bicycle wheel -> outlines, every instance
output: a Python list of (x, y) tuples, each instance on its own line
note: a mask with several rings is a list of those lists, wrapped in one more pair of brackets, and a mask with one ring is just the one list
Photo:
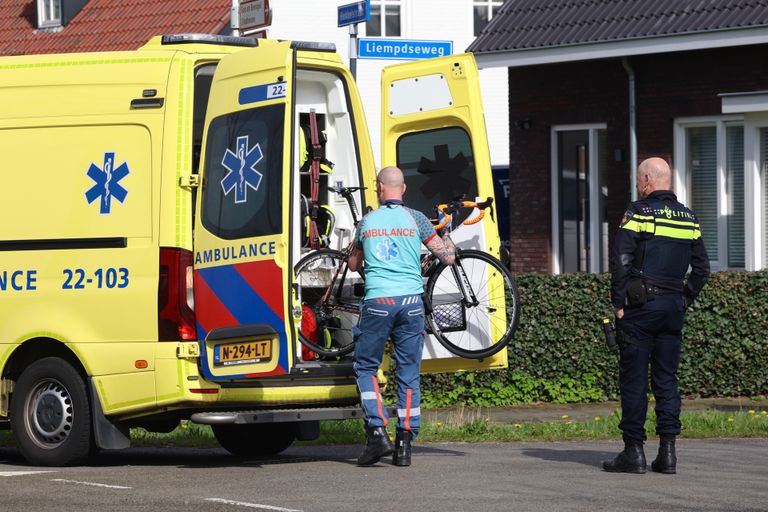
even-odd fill
[(497, 259), (482, 251), (465, 250), (459, 252), (454, 268), (440, 264), (431, 272), (427, 283), (426, 294), (432, 308), (426, 318), (431, 331), (442, 345), (452, 353), (465, 358), (484, 359), (498, 352), (508, 345), (518, 324), (520, 307), (518, 292), (512, 275)]
[(298, 262), (295, 268), (299, 299), (302, 306), (302, 317), (299, 330), (299, 341), (310, 350), (327, 358), (334, 358), (342, 356), (352, 351), (354, 347), (352, 328), (357, 325), (359, 316), (359, 304), (364, 292), (364, 282), (360, 273), (349, 271), (343, 252), (329, 249), (322, 249), (309, 254)]

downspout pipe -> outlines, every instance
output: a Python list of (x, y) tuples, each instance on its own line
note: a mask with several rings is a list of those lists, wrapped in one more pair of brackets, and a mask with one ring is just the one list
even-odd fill
[(637, 107), (636, 102), (636, 93), (635, 72), (630, 63), (627, 57), (622, 57), (622, 64), (628, 76), (629, 116), (630, 157), (630, 183), (631, 199), (633, 202), (637, 200), (637, 191), (635, 185), (637, 177), (638, 156), (637, 153), (637, 140), (636, 111)]

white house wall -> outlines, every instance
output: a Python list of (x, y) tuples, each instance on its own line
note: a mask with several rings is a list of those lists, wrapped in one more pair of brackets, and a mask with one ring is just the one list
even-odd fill
[[(273, 11), (273, 22), (269, 32), (269, 38), (330, 42), (334, 43), (344, 62), (349, 62), (349, 27), (337, 28), (337, 7), (353, 1), (307, 0), (270, 0)], [(453, 40), (454, 53), (462, 53), (473, 40), (473, 0), (402, 0), (401, 17), (401, 38), (409, 39)], [(496, 68), (480, 70), (481, 84), (492, 165), (509, 165), (509, 132), (507, 68)], [(358, 59), (357, 64), (357, 80), (371, 135), (376, 164), (380, 164), (380, 79), (382, 67), (403, 61)], [(365, 26), (361, 23), (359, 37), (365, 37)]]

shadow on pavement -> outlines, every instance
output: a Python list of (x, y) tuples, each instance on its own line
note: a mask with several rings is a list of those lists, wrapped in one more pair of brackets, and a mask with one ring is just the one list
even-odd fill
[(562, 462), (571, 462), (602, 469), (602, 461), (613, 458), (619, 450), (614, 452), (599, 450), (572, 450), (538, 448), (534, 449), (526, 449), (522, 450), (522, 455), (547, 461)]
[[(83, 466), (90, 467), (153, 466), (173, 466), (189, 469), (200, 469), (226, 467), (258, 467), (283, 464), (314, 462), (333, 462), (354, 465), (363, 445), (306, 445), (289, 448), (285, 453), (266, 457), (236, 457), (219, 448), (131, 448), (119, 451), (102, 451)], [(0, 447), (0, 469), (5, 464), (16, 466), (29, 466), (15, 447)], [(421, 454), (452, 456), (465, 456), (462, 451), (433, 446), (415, 445), (413, 449), (414, 456)], [(391, 457), (385, 457), (380, 464), (389, 464)]]

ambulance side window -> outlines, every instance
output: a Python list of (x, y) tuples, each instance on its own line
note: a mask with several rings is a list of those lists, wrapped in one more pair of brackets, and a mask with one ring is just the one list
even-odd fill
[(202, 224), (210, 232), (223, 239), (237, 239), (276, 234), (282, 232), (282, 193), (284, 105), (279, 104), (228, 114), (214, 119), (209, 127), (204, 166), (205, 172), (202, 206)]
[[(406, 134), (397, 140), (397, 164), (403, 171), (407, 187), (406, 200), (409, 206), (421, 211), (428, 216), (434, 216), (434, 206), (451, 200), (462, 194), (466, 194), (467, 200), (474, 200), (477, 195), (477, 181), (470, 135), (461, 127), (451, 127)], [(464, 220), (471, 212), (460, 212), (457, 222)]]

